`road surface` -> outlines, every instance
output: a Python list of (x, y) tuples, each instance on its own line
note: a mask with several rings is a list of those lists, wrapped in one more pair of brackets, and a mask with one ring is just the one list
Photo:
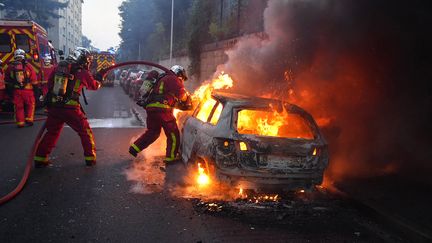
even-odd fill
[[(323, 192), (318, 195), (286, 197), (282, 201), (256, 204), (243, 201), (227, 201), (199, 197), (182, 190), (183, 184), (176, 184), (184, 168), (180, 165), (164, 169), (159, 156), (164, 146), (161, 142), (152, 148), (157, 151), (155, 156), (146, 158), (137, 163), (128, 153), (129, 144), (133, 137), (140, 135), (145, 129), (140, 119), (146, 116), (119, 87), (106, 87), (97, 92), (87, 92), (89, 105), (84, 107), (93, 127), (97, 149), (97, 167), (86, 168), (79, 138), (69, 127), (65, 127), (51, 158), (54, 163), (52, 167), (33, 170), (25, 188), (19, 196), (7, 204), (0, 206), (0, 242), (254, 242), (369, 242), (373, 241), (402, 242), (406, 240), (405, 235), (374, 212), (344, 197)], [(0, 194), (4, 195), (13, 189), (21, 177), (30, 148), (41, 125), (40, 121), (32, 127), (18, 129), (13, 125), (0, 125), (0, 169)], [(3, 115), (2, 120), (11, 118)]]

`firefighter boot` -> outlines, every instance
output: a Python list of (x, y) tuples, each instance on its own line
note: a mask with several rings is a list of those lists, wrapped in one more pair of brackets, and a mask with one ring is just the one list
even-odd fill
[(96, 160), (85, 160), (85, 162), (86, 166), (91, 167), (96, 165)]
[(181, 155), (176, 154), (178, 155), (173, 158), (168, 158), (168, 157), (163, 160), (163, 161), (166, 165), (170, 165), (175, 164), (178, 162), (181, 162), (182, 160), (180, 156)]
[(45, 168), (53, 164), (52, 163), (52, 162), (48, 160), (49, 161), (40, 161), (34, 160), (34, 167), (37, 168)]
[(132, 156), (137, 157), (138, 153), (135, 148), (131, 146), (129, 149), (129, 152)]

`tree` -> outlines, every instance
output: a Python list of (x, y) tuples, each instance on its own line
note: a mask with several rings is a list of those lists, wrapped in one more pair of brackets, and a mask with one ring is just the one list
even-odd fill
[(55, 0), (2, 0), (3, 6), (0, 6), (0, 9), (6, 11), (5, 18), (24, 19), (29, 19), (34, 21), (46, 28), (54, 27), (49, 21), (49, 18), (60, 18), (61, 16), (55, 12), (57, 10), (67, 8), (69, 1), (63, 3)]
[(201, 59), (200, 61), (201, 49), (206, 42), (210, 42), (211, 38), (210, 31), (211, 24), (214, 17), (215, 12), (215, 8), (217, 3), (211, 0), (194, 0), (191, 9), (191, 14), (188, 25), (190, 30), (189, 34), (187, 48), (188, 46), (188, 54), (191, 61), (191, 65), (189, 68), (191, 71), (191, 75), (196, 75), (199, 77), (200, 73)]
[[(119, 8), (122, 21), (121, 30), (119, 34), (122, 39), (120, 46), (120, 60), (142, 59), (151, 60), (156, 61), (168, 57), (169, 53), (171, 16), (171, 0), (125, 0)], [(186, 49), (186, 45), (188, 36), (187, 26), (187, 22), (189, 18), (189, 10), (192, 0), (175, 0), (174, 25), (174, 53), (179, 52)]]
[(82, 37), (82, 47), (90, 49), (92, 45), (91, 44), (92, 41), (86, 36), (84, 34)]

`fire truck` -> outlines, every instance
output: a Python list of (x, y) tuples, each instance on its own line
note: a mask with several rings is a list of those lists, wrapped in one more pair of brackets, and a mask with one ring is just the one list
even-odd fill
[[(0, 59), (2, 62), (2, 70), (5, 71), (10, 62), (13, 61), (13, 54), (16, 49), (23, 49), (26, 53), (26, 59), (33, 67), (41, 84), (46, 85), (48, 77), (48, 72), (44, 65), (44, 58), (48, 56), (51, 58), (51, 65), (57, 65), (57, 59), (55, 54), (55, 50), (48, 39), (46, 30), (38, 24), (32, 21), (26, 20), (0, 20)], [(4, 94), (5, 92), (4, 87), (4, 83), (0, 83), (0, 94), (0, 104), (5, 105), (10, 103), (11, 98)], [(3, 82), (0, 78), (0, 82)]]
[[(105, 68), (107, 68), (113, 65), (115, 65), (115, 54), (108, 51), (97, 51), (93, 52), (92, 51), (93, 61), (93, 62), (91, 66), (91, 70), (93, 74), (95, 74), (101, 70)], [(114, 86), (114, 75), (110, 73), (104, 81), (103, 85), (106, 86)]]

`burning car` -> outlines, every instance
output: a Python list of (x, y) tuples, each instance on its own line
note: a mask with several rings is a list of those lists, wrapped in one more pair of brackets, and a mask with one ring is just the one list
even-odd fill
[(193, 113), (183, 118), (181, 152), (183, 162), (194, 164), (204, 168), (209, 175), (214, 177), (218, 180), (240, 188), (259, 189), (271, 189), (296, 190), (307, 189), (322, 183), (323, 173), (328, 163), (328, 153), (327, 144), (316, 123), (310, 114), (296, 105), (272, 99), (253, 97), (213, 91), (207, 98), (202, 100)]

